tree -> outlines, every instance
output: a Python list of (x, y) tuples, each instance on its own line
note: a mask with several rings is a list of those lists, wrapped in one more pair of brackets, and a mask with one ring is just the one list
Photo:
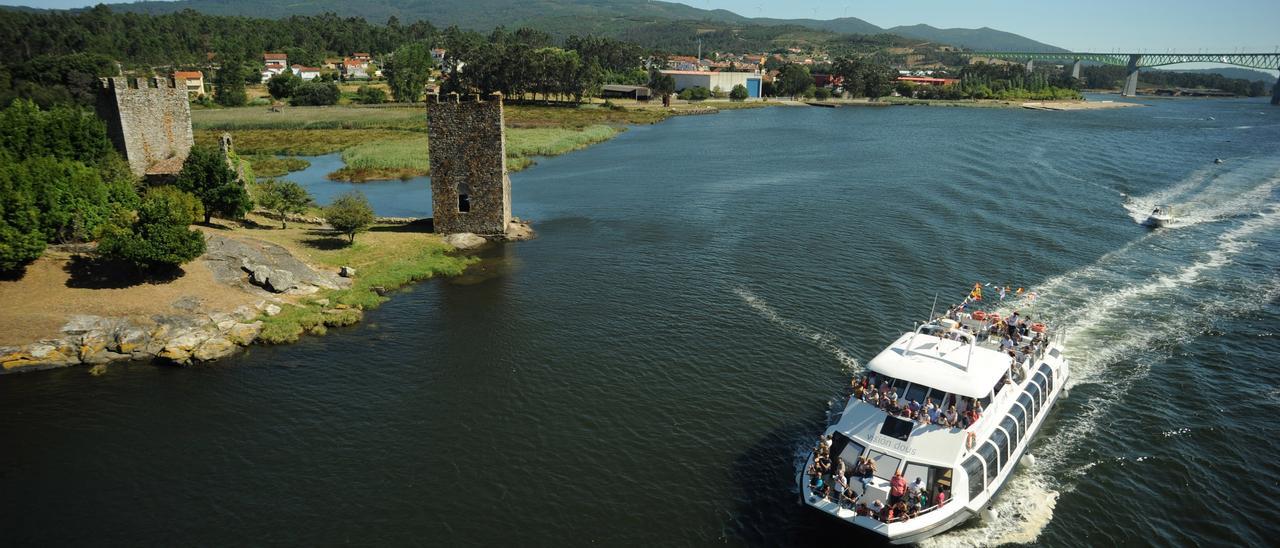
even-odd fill
[(400, 46), (384, 64), (383, 73), (393, 96), (400, 102), (417, 102), (421, 98), (433, 65), (429, 49), (424, 43), (414, 42)]
[(297, 106), (324, 106), (337, 104), (341, 93), (336, 83), (307, 82), (298, 86), (291, 99), (291, 104)]
[(237, 173), (229, 166), (227, 160), (218, 149), (211, 147), (194, 147), (190, 153), (177, 177), (176, 187), (197, 197), (204, 206), (204, 222), (208, 224), (214, 214), (234, 218), (240, 217), (251, 208), (252, 202), (243, 184), (239, 181)]
[(267, 83), (267, 89), (271, 96), (276, 99), (284, 99), (293, 97), (299, 86), (303, 83), (302, 79), (289, 70), (285, 70), (278, 74), (272, 76)]
[(287, 228), (286, 220), (290, 213), (304, 213), (312, 203), (312, 199), (308, 192), (298, 183), (284, 180), (269, 179), (256, 185), (255, 199), (258, 205), (279, 215), (282, 223), (282, 229)]
[(823, 87), (819, 87), (814, 90), (814, 97), (818, 100), (822, 101), (828, 99), (832, 96), (830, 89)]
[(366, 84), (359, 87), (356, 94), (356, 100), (362, 104), (381, 104), (386, 102), (387, 95), (384, 89), (372, 87)]
[(350, 243), (354, 242), (355, 233), (367, 230), (373, 223), (375, 219), (374, 213), (364, 194), (358, 191), (351, 191), (338, 197), (325, 210), (326, 221), (337, 231), (348, 236)]
[(205, 251), (204, 237), (200, 232), (189, 228), (200, 208), (200, 202), (194, 196), (170, 187), (160, 187), (149, 190), (137, 212), (118, 215), (105, 229), (98, 247), (98, 253), (107, 258), (129, 262), (142, 270), (172, 269), (197, 257)]
[(654, 93), (661, 97), (665, 98), (673, 93), (675, 89), (675, 84), (674, 79), (671, 75), (662, 73), (656, 70), (651, 72), (649, 86)]
[(736, 84), (729, 93), (729, 98), (733, 101), (738, 102), (745, 101), (749, 96), (749, 92), (745, 86), (741, 84)]
[(711, 97), (711, 91), (705, 88), (698, 86), (684, 89), (680, 92), (679, 97), (680, 99), (690, 101), (701, 101)]
[(244, 70), (242, 64), (237, 60), (231, 60), (225, 62), (215, 76), (214, 89), (215, 100), (218, 104), (229, 107), (242, 106), (247, 103), (247, 96), (245, 91)]
[(802, 65), (796, 64), (787, 64), (781, 71), (775, 81), (776, 90), (781, 95), (786, 95), (794, 97), (801, 96), (813, 85), (814, 81), (808, 69)]

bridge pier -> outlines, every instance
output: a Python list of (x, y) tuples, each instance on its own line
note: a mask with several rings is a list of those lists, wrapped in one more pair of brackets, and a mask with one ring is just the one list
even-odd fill
[(1138, 64), (1142, 55), (1134, 54), (1129, 56), (1128, 68), (1128, 72), (1122, 94), (1122, 96), (1131, 97), (1136, 96), (1136, 89), (1138, 81), (1138, 77), (1139, 69)]
[(1070, 74), (1073, 79), (1080, 79), (1082, 72), (1082, 61), (1079, 59), (1075, 59)]
[(1273, 94), (1270, 103), (1272, 105), (1280, 105), (1280, 78), (1278, 78), (1277, 83), (1272, 87)]
[(1025, 65), (1025, 70), (1027, 74), (1033, 73), (1034, 69), (1034, 60), (1028, 58)]

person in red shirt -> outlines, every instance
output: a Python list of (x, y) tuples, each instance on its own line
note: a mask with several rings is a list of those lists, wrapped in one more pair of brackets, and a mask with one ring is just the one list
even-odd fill
[(899, 501), (904, 497), (906, 489), (906, 482), (900, 471), (894, 473), (894, 475), (890, 481), (890, 505), (892, 505)]

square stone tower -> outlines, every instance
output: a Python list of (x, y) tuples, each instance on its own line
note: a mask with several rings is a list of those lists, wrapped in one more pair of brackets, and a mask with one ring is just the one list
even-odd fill
[(134, 79), (115, 77), (102, 79), (96, 105), (96, 113), (105, 122), (109, 138), (126, 159), (134, 175), (172, 175), (179, 172), (193, 145), (190, 108), (186, 87), (177, 87), (168, 78)]
[(434, 232), (445, 234), (467, 232), (483, 235), (500, 236), (505, 234), (511, 218), (510, 182), (505, 165), (505, 134), (502, 96), (498, 93), (484, 100), (478, 95), (462, 97), (455, 93), (444, 96), (434, 95), (428, 98), (430, 174), (433, 205)]

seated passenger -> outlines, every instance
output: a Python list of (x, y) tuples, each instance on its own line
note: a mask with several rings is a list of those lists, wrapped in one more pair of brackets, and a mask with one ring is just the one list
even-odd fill
[(872, 516), (881, 521), (885, 521), (886, 518), (885, 514), (888, 508), (881, 501), (877, 499), (872, 504), (871, 508)]
[(951, 405), (947, 411), (944, 418), (944, 425), (955, 428), (959, 422), (959, 418), (955, 405)]
[(897, 518), (898, 521), (904, 521), (910, 518), (907, 504), (904, 500), (900, 500), (892, 506), (893, 513)]
[(858, 503), (855, 508), (855, 515), (860, 516), (871, 516), (872, 512), (870, 508), (864, 503)]

